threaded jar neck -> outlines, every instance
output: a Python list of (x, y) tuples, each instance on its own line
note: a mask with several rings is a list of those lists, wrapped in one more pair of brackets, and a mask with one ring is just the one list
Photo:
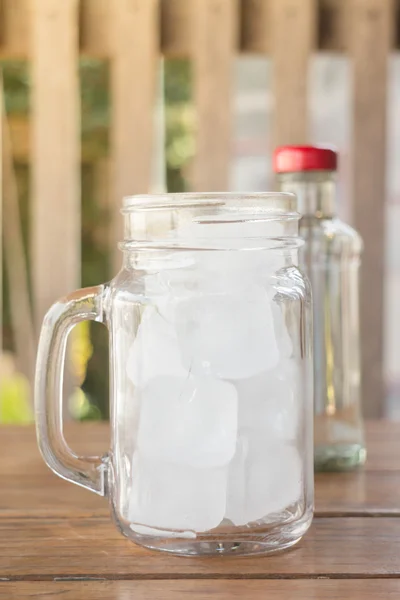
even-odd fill
[(336, 178), (336, 171), (330, 171), (320, 170), (318, 171), (286, 172), (277, 174), (277, 179), (278, 187), (280, 192), (288, 192), (296, 194), (297, 198), (297, 210), (303, 217), (326, 218), (332, 218), (335, 214)]
[(296, 210), (296, 197), (289, 193), (236, 194), (228, 193), (189, 194), (144, 195), (125, 198), (122, 213), (124, 217), (124, 241), (121, 245), (123, 251), (146, 249), (238, 250), (253, 249), (273, 249), (297, 247), (299, 243), (298, 230), (300, 216)]

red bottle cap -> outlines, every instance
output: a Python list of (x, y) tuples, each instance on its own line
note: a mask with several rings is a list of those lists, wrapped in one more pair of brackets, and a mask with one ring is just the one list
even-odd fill
[(337, 171), (338, 156), (336, 151), (330, 147), (316, 146), (281, 146), (275, 149), (273, 156), (273, 168), (275, 173), (281, 173), (324, 170)]

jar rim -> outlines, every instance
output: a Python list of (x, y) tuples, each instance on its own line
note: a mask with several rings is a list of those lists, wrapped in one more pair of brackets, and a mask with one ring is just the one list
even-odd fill
[(291, 214), (294, 218), (297, 214), (297, 200), (295, 194), (288, 192), (213, 192), (202, 193), (195, 192), (183, 193), (142, 194), (123, 197), (123, 203), (122, 214), (128, 214), (134, 211), (170, 210), (211, 207), (219, 207), (240, 212), (257, 211), (271, 215), (281, 216)]

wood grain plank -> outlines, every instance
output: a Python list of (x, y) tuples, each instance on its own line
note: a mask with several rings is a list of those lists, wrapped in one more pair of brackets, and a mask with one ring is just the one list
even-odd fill
[(385, 231), (384, 226), (386, 179), (386, 119), (388, 54), (392, 41), (393, 7), (392, 0), (351, 0), (347, 5), (350, 24), (348, 31), (350, 39), (348, 40), (350, 56), (353, 64), (353, 158), (353, 176), (352, 187), (353, 209), (353, 223), (362, 236), (365, 246), (362, 261), (360, 293), (361, 299), (362, 381), (362, 398), (364, 413), (369, 419), (383, 416), (384, 385), (383, 378), (383, 317), (384, 311), (383, 294)]
[(28, 516), (38, 518), (46, 518), (50, 517), (84, 519), (100, 516), (106, 518), (110, 518), (110, 509), (107, 501), (99, 496), (91, 493), (78, 486), (70, 484), (52, 473), (43, 462), (43, 469), (38, 468), (36, 473), (32, 475), (27, 474), (20, 476), (10, 474), (0, 496), (0, 519), (5, 519)]
[[(0, 519), (25, 516), (71, 518), (86, 518), (94, 516), (108, 517), (110, 511), (108, 504), (103, 498), (89, 493), (84, 489), (64, 481), (52, 473), (38, 456), (36, 462), (30, 461), (31, 471), (21, 474), (10, 473), (2, 486), (2, 492), (0, 496)], [(400, 472), (361, 472), (345, 474), (318, 474), (316, 478), (316, 517), (371, 516), (400, 516)]]
[(114, 166), (112, 202), (113, 206), (113, 275), (117, 272), (121, 263), (121, 254), (116, 244), (123, 239), (122, 219), (120, 212), (123, 196), (148, 192), (151, 184), (153, 129), (153, 122), (158, 64), (159, 20), (159, 0), (115, 0), (113, 4), (113, 51), (111, 71), (112, 101), (112, 121), (111, 128), (112, 158)]
[[(34, 426), (11, 427), (2, 425), (0, 429), (0, 456), (8, 457), (0, 462), (0, 475), (7, 480), (7, 476), (13, 474), (23, 476), (27, 474), (33, 475), (51, 473), (45, 465), (41, 457), (37, 446)], [(109, 449), (109, 427), (108, 423), (72, 423), (64, 425), (65, 440), (76, 453), (87, 456), (103, 454)]]
[(384, 580), (270, 580), (266, 581), (248, 580), (244, 581), (220, 580), (209, 581), (199, 580), (184, 581), (180, 580), (166, 581), (126, 581), (40, 582), (36, 581), (0, 583), (0, 598), (20, 600), (27, 598), (37, 598), (49, 600), (89, 600), (172, 600), (190, 597), (194, 600), (234, 600), (238, 599), (265, 600), (337, 600), (344, 598), (351, 600), (397, 600), (400, 593), (400, 581), (388, 579)]
[(399, 470), (400, 466), (400, 446), (399, 423), (385, 420), (371, 420), (366, 422), (366, 432), (367, 462), (365, 468), (369, 470), (377, 470), (381, 471), (394, 470)]
[(194, 191), (219, 191), (227, 190), (229, 185), (229, 171), (232, 141), (231, 136), (232, 109), (233, 61), (237, 37), (238, 3), (234, 0), (196, 0), (192, 16), (193, 54), (194, 99), (197, 115), (196, 154), (192, 165), (191, 184)]
[[(38, 451), (33, 427), (20, 428), (2, 426), (0, 430), (0, 456), (6, 457), (0, 463), (0, 475), (3, 483), (0, 498), (0, 519), (27, 515), (48, 517), (81, 518), (95, 515), (108, 517), (109, 511), (107, 503), (102, 499), (57, 477), (47, 468)], [(383, 515), (394, 516), (400, 514), (400, 423), (367, 423), (368, 460), (365, 468), (353, 473), (318, 474), (315, 481), (316, 516), (372, 516)], [(109, 442), (109, 428), (107, 423), (90, 423), (74, 424), (66, 425), (66, 438), (71, 448), (80, 455), (102, 455), (107, 451)]]
[(80, 253), (81, 232), (80, 227), (80, 146), (77, 55), (78, 49), (77, 14), (78, 0), (33, 0), (32, 5), (32, 169), (33, 180), (32, 233), (32, 277), (35, 314), (35, 324), (39, 326), (47, 309), (57, 299), (79, 287), (81, 258)]
[(341, 516), (378, 516), (383, 515), (400, 516), (400, 504), (399, 500), (400, 490), (400, 471), (371, 471), (362, 470), (352, 473), (317, 473), (315, 480), (316, 517), (330, 516), (334, 517)]
[(146, 550), (125, 539), (108, 519), (99, 518), (83, 519), (39, 518), (0, 519), (0, 577), (25, 579), (36, 578), (51, 580), (55, 577), (80, 577), (121, 579), (224, 578), (258, 578), (262, 579), (283, 578), (327, 577), (331, 578), (400, 577), (400, 518), (356, 518), (316, 519), (306, 537), (290, 551), (266, 557), (253, 557), (250, 561), (239, 558), (183, 558)]
[(309, 59), (315, 46), (316, 34), (317, 5), (315, 0), (271, 0), (270, 12), (271, 46), (271, 54), (273, 62), (273, 87), (275, 106), (274, 113), (272, 142), (274, 146), (285, 144), (300, 144), (308, 142), (308, 123), (307, 90)]
[[(382, 421), (367, 421), (365, 425), (366, 433), (366, 443), (368, 451), (367, 460), (364, 471), (400, 471), (400, 422)], [(0, 427), (0, 456), (7, 456), (6, 460), (0, 461), (0, 476), (16, 469), (21, 473), (25, 472), (23, 460), (31, 454), (35, 454), (35, 461), (39, 455), (36, 448), (35, 429), (31, 426), (4, 426)], [(110, 436), (109, 422), (84, 422), (67, 424), (65, 428), (65, 436), (69, 444), (76, 452), (100, 454), (107, 450)], [(28, 466), (25, 471), (29, 472)]]

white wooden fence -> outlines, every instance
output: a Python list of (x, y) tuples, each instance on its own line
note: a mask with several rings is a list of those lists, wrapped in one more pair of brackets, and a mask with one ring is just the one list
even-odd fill
[(153, 132), (153, 112), (159, 56), (188, 56), (193, 62), (194, 100), (198, 117), (197, 148), (191, 183), (194, 190), (222, 190), (227, 189), (232, 137), (232, 96), (233, 62), (237, 52), (270, 55), (274, 66), (273, 90), (275, 98), (274, 125), (270, 146), (283, 143), (304, 143), (308, 142), (307, 75), (310, 56), (316, 51), (347, 53), (352, 60), (352, 190), (354, 222), (366, 242), (362, 277), (363, 395), (366, 416), (380, 416), (383, 408), (383, 271), (386, 125), (387, 58), (396, 43), (395, 33), (399, 4), (393, 0), (206, 0), (40, 0), (0, 0), (0, 57), (28, 59), (31, 65), (32, 78), (30, 163), (33, 177), (31, 247), (35, 326), (39, 326), (44, 313), (51, 302), (80, 285), (80, 149), (77, 63), (80, 53), (110, 59), (112, 108), (111, 139), (111, 205), (114, 218), (112, 247), (121, 237), (119, 206), (122, 195), (148, 191), (150, 186)]

